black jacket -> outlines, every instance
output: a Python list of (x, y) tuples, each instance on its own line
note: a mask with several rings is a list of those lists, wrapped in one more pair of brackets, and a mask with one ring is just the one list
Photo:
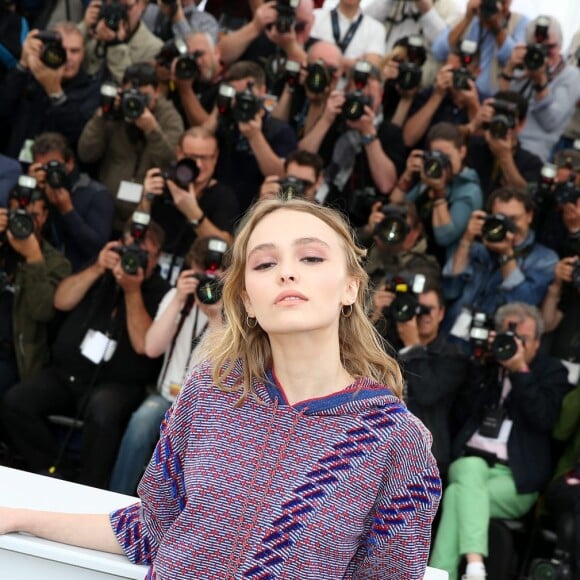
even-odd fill
[(457, 393), (467, 378), (467, 359), (458, 347), (448, 342), (440, 335), (426, 347), (419, 346), (412, 348), (399, 356), (407, 389), (406, 400), (409, 410), (419, 418), (429, 430), (433, 437), (432, 451), (440, 470), (445, 471), (451, 461), (451, 410)]
[[(560, 361), (551, 357), (537, 356), (530, 365), (530, 373), (509, 373), (512, 389), (503, 403), (513, 424), (508, 441), (508, 463), (513, 473), (518, 493), (540, 492), (550, 479), (554, 468), (551, 452), (551, 433), (558, 419), (563, 398), (570, 388), (567, 378), (567, 371)], [(500, 399), (501, 383), (498, 379), (498, 371), (496, 366), (485, 365), (472, 368), (470, 374), (472, 388), (462, 403), (463, 408), (470, 407), (469, 418), (454, 441), (453, 450), (455, 458), (462, 455), (467, 442), (480, 426), (486, 407), (492, 406)]]
[(11, 157), (17, 158), (26, 139), (32, 139), (41, 133), (49, 131), (61, 133), (67, 138), (72, 149), (76, 151), (77, 143), (84, 126), (99, 105), (99, 86), (83, 70), (70, 81), (63, 83), (62, 89), (67, 99), (61, 104), (52, 104), (44, 89), (29, 72), (22, 72), (15, 68), (7, 73), (0, 94), (0, 116), (10, 121), (11, 132), (6, 154)]

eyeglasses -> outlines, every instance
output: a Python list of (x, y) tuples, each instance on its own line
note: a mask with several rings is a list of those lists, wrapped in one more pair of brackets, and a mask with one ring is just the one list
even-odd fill
[(194, 161), (207, 162), (211, 161), (216, 157), (217, 153), (218, 152), (214, 152), (214, 153), (209, 155), (189, 154), (185, 154), (185, 157)]

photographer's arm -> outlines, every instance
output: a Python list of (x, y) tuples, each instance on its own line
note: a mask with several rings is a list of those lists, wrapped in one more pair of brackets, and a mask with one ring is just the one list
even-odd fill
[(392, 190), (397, 181), (397, 172), (394, 163), (385, 153), (380, 142), (377, 138), (370, 143), (365, 145), (364, 149), (366, 153), (372, 179), (376, 187), (381, 193), (386, 194)]
[(33, 510), (8, 508), (2, 507), (0, 511), (0, 534), (19, 532), (27, 533), (45, 539), (70, 545), (122, 555), (124, 553), (114, 534), (107, 514), (80, 514), (49, 512)]
[(292, 100), (292, 93), (288, 87), (288, 85), (285, 85), (283, 91), (274, 108), (271, 113), (272, 117), (288, 122), (290, 117), (291, 108)]
[(264, 176), (275, 175), (280, 176), (284, 174), (284, 164), (282, 159), (272, 150), (261, 129), (261, 119), (258, 114), (256, 118), (246, 123), (239, 123), (240, 132), (246, 136), (256, 159), (259, 168)]
[(411, 147), (417, 144), (423, 137), (427, 131), (436, 112), (440, 106), (445, 96), (445, 91), (438, 90), (437, 85), (432, 94), (427, 101), (414, 115), (409, 118), (403, 128), (403, 140), (406, 147)]
[[(191, 275), (192, 271), (186, 270), (180, 274), (175, 290), (169, 290), (172, 294), (171, 298), (167, 301), (167, 294), (160, 305), (158, 315), (151, 325), (145, 337), (145, 354), (153, 359), (160, 356), (168, 349), (170, 345), (176, 330), (180, 312), (184, 305), (187, 297), (183, 290), (183, 287), (187, 277)], [(196, 279), (192, 278), (192, 282)]]
[(524, 189), (527, 187), (527, 182), (519, 171), (514, 161), (513, 155), (510, 152), (500, 156), (498, 156), (498, 161), (505, 180), (507, 185), (512, 187)]
[(563, 317), (562, 311), (558, 309), (561, 294), (562, 286), (560, 282), (556, 280), (549, 286), (541, 308), (542, 316), (545, 327), (545, 332), (551, 332), (557, 328)]
[(78, 305), (95, 282), (104, 274), (105, 270), (97, 262), (78, 273), (64, 279), (57, 288), (54, 298), (54, 306), (59, 310), (67, 312), (72, 310)]
[[(140, 285), (135, 288), (132, 283), (129, 287), (123, 286), (122, 280), (118, 283), (123, 287), (126, 311), (126, 315), (127, 329), (132, 346), (137, 354), (146, 354), (145, 345), (145, 338), (147, 333), (153, 322), (151, 317), (145, 307), (141, 290)], [(124, 277), (129, 278), (126, 274)], [(132, 277), (137, 279), (137, 276)]]
[(414, 95), (403, 95), (400, 99), (391, 120), (392, 123), (400, 127), (404, 127), (410, 110), (413, 103)]

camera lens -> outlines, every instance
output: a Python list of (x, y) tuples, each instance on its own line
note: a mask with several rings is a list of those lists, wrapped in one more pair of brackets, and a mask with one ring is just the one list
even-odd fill
[(532, 71), (536, 70), (540, 68), (544, 65), (545, 59), (545, 53), (542, 45), (533, 45), (529, 46), (524, 56), (524, 65), (527, 69)]
[(200, 282), (195, 293), (202, 304), (210, 305), (215, 304), (221, 299), (223, 287), (220, 278), (206, 275), (206, 276), (198, 276)]
[(34, 231), (34, 222), (31, 216), (24, 209), (19, 209), (17, 210), (13, 210), (9, 215), (8, 229), (15, 238), (21, 240), (28, 238)]
[(196, 162), (191, 159), (186, 158), (177, 162), (173, 171), (172, 180), (182, 189), (188, 189), (190, 184), (195, 182), (200, 172)]
[(408, 293), (397, 294), (397, 295), (391, 304), (391, 310), (394, 320), (398, 322), (409, 322), (417, 313), (417, 309), (418, 301), (414, 294), (407, 292)]
[(315, 94), (322, 94), (330, 84), (330, 76), (325, 66), (321, 63), (314, 63), (308, 67), (307, 75), (305, 81), (306, 88), (311, 92)]
[(396, 245), (403, 242), (408, 232), (408, 227), (406, 222), (398, 216), (387, 216), (383, 221), (377, 224), (375, 232), (385, 244)]
[(517, 345), (513, 333), (506, 333), (504, 334), (498, 334), (491, 346), (493, 354), (497, 360), (502, 362), (510, 359), (517, 353)]
[(502, 241), (507, 237), (508, 229), (504, 221), (492, 216), (487, 217), (482, 227), (482, 235), (485, 240), (493, 243)]
[(444, 168), (442, 162), (437, 158), (427, 157), (424, 162), (424, 172), (427, 177), (433, 179), (438, 179), (442, 177)]

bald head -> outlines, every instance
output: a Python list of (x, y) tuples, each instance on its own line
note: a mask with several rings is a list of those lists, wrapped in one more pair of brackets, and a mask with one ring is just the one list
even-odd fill
[(308, 52), (308, 62), (312, 63), (318, 60), (322, 60), (327, 66), (334, 67), (338, 69), (342, 69), (342, 54), (339, 48), (335, 44), (324, 41), (319, 41), (312, 45)]

